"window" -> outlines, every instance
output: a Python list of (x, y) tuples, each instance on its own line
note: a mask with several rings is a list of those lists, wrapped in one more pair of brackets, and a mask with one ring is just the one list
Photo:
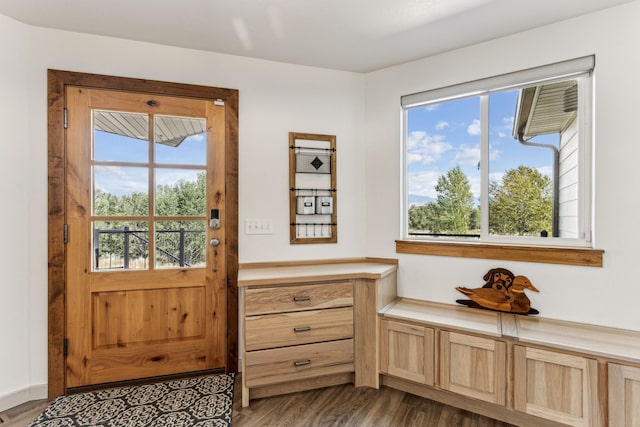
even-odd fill
[(473, 241), (535, 245), (589, 246), (591, 242), (591, 104), (593, 56), (563, 62), (410, 95), (402, 97), (404, 136), (404, 182), (403, 226), (405, 238), (414, 239)]

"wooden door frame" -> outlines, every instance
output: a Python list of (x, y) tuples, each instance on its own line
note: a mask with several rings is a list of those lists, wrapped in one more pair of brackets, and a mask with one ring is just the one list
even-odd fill
[(65, 86), (76, 86), (203, 99), (225, 101), (225, 134), (226, 156), (225, 175), (226, 197), (226, 224), (227, 318), (227, 337), (226, 372), (236, 372), (238, 364), (238, 296), (237, 283), (238, 261), (238, 108), (239, 90), (138, 79), (48, 69), (48, 396), (52, 398), (66, 393), (66, 366), (64, 352), (66, 302), (65, 297), (66, 286), (65, 275), (66, 253), (64, 239), (64, 226), (66, 222), (65, 200), (66, 192), (65, 183), (66, 151), (64, 121)]

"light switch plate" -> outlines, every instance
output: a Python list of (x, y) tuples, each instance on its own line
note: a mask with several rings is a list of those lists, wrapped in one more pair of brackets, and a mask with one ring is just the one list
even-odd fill
[(273, 227), (271, 219), (245, 219), (245, 234), (250, 235), (267, 235), (273, 233)]

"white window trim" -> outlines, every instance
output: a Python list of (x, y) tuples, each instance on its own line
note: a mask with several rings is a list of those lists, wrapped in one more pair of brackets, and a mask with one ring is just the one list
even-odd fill
[[(595, 110), (593, 99), (595, 77), (593, 71), (595, 64), (595, 55), (583, 57), (519, 71), (407, 95), (401, 97), (401, 191), (402, 197), (400, 226), (402, 239), (417, 241), (460, 243), (481, 242), (479, 243), (560, 247), (594, 247), (593, 224), (593, 191), (595, 187), (592, 181), (594, 165), (593, 160), (594, 143), (593, 118)], [(408, 109), (415, 107), (469, 97), (480, 96), (532, 84), (549, 83), (573, 78), (590, 77), (589, 83), (578, 85), (580, 105), (578, 109), (579, 151), (580, 163), (578, 183), (579, 219), (578, 227), (582, 238), (544, 238), (532, 236), (488, 236), (488, 194), (489, 184), (488, 127), (485, 120), (481, 120), (481, 206), (481, 237), (477, 239), (470, 238), (417, 236), (409, 235), (408, 228), (407, 150), (408, 132)], [(481, 117), (488, 116), (488, 101), (481, 97)]]

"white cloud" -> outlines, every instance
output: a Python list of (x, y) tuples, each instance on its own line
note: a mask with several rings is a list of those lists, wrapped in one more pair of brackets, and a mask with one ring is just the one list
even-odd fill
[(415, 153), (407, 153), (406, 159), (407, 163), (407, 164), (411, 164), (421, 162), (421, 161), (423, 157), (422, 155)]
[(489, 178), (490, 182), (501, 182), (503, 178), (504, 175), (504, 171), (500, 172), (494, 172), (489, 174)]
[(480, 153), (480, 147), (476, 146), (472, 147), (464, 145), (461, 145), (455, 156), (454, 163), (462, 165), (477, 165), (480, 161), (481, 156)]
[(472, 123), (467, 127), (467, 131), (469, 135), (480, 135), (481, 131), (480, 120), (476, 119), (474, 119)]
[(474, 175), (470, 177), (468, 177), (471, 191), (474, 197), (474, 205), (479, 205), (480, 196), (481, 190), (481, 177), (478, 175)]
[(411, 150), (416, 148), (423, 140), (427, 138), (427, 133), (423, 131), (413, 131), (408, 135), (407, 146), (407, 150)]
[(175, 169), (158, 169), (156, 172), (156, 185), (167, 185), (172, 186), (181, 181), (186, 181), (197, 182), (197, 175), (203, 171), (197, 170)]
[(429, 197), (435, 199), (437, 195), (435, 188), (438, 179), (442, 174), (442, 172), (436, 171), (422, 171), (418, 172), (412, 172), (408, 174), (407, 181), (407, 189), (409, 194)]
[(145, 168), (112, 166), (94, 166), (94, 173), (95, 188), (110, 194), (119, 195), (137, 193), (148, 193), (148, 170)]
[(505, 129), (511, 129), (513, 128), (514, 120), (514, 116), (509, 116), (511, 117), (503, 117), (502, 121), (503, 121)]
[(407, 164), (419, 163), (426, 164), (431, 164), (437, 161), (443, 154), (452, 149), (451, 145), (444, 141), (444, 136), (440, 135), (430, 135), (423, 131), (414, 131), (409, 134), (407, 144)]
[(439, 104), (430, 104), (423, 107), (428, 111), (434, 111), (438, 109), (439, 108)]
[(442, 130), (448, 127), (449, 127), (449, 123), (445, 121), (440, 121), (436, 124), (435, 129), (438, 130)]
[(552, 180), (553, 178), (553, 167), (551, 166), (544, 166), (542, 167), (538, 167), (537, 169), (541, 174), (550, 177)]

